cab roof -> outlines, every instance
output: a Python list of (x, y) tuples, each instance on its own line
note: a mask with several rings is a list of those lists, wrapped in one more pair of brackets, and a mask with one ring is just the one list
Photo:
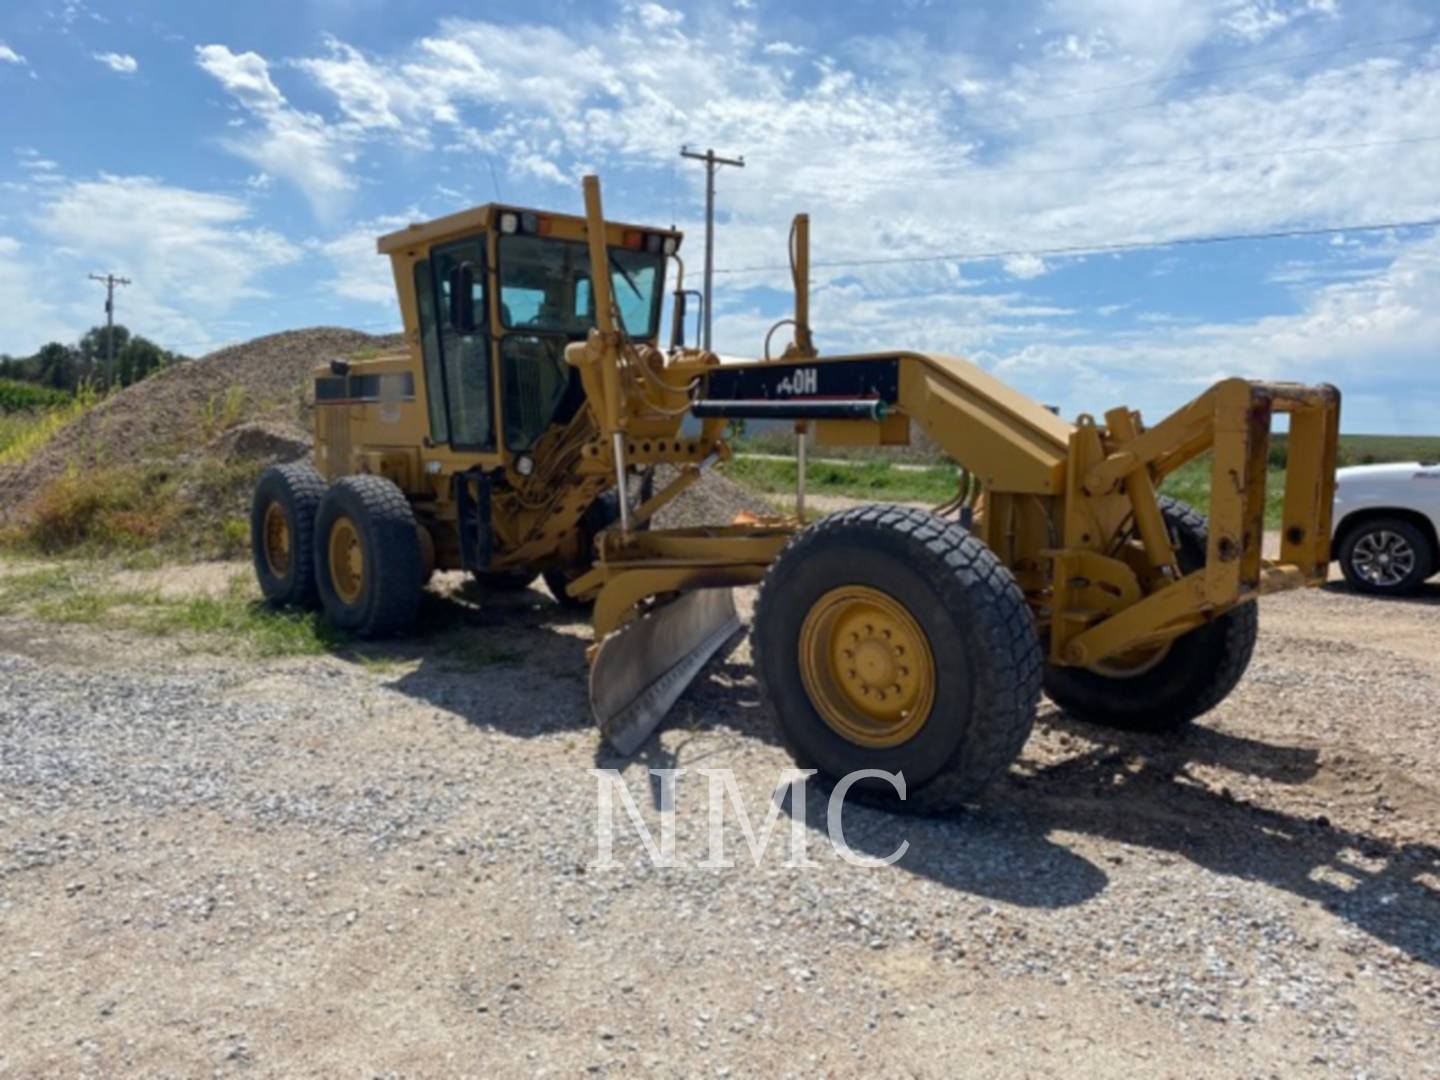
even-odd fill
[[(400, 230), (383, 235), (376, 240), (378, 253), (387, 254), (418, 246), (427, 247), (441, 241), (473, 234), (491, 228), (501, 213), (535, 214), (570, 227), (562, 231), (583, 235), (586, 220), (583, 216), (495, 203), (488, 203), (423, 223), (413, 223)], [(683, 235), (679, 230), (651, 225), (630, 224), (607, 220), (606, 227), (616, 244), (625, 231), (639, 231), (682, 239)]]

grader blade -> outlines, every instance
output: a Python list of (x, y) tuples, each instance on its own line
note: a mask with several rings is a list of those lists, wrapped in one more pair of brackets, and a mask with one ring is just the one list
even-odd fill
[(691, 591), (608, 636), (600, 646), (591, 668), (589, 686), (592, 711), (605, 739), (621, 754), (633, 754), (659, 725), (671, 707), (710, 658), (742, 629), (729, 587)]

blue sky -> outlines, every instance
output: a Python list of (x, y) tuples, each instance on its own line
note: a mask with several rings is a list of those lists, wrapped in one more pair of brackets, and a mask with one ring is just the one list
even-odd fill
[[(1224, 374), (1338, 383), (1345, 392), (1347, 431), (1440, 432), (1440, 237), (1430, 228), (1074, 256), (934, 257), (1440, 218), (1440, 4), (1432, 0), (1041, 0), (1033, 3), (783, 2), (759, 0), (472, 3), (318, 0), (241, 4), (87, 0), (7, 0), (0, 18), (0, 351), (23, 354), (101, 321), (102, 292), (85, 274), (110, 269), (135, 280), (119, 297), (122, 320), (171, 347), (194, 353), (272, 330), (325, 323), (384, 331), (398, 327), (387, 264), (373, 252), (377, 233), (491, 199), (578, 211), (580, 175), (600, 171), (612, 215), (686, 228), (690, 266), (699, 269), (702, 171), (676, 155), (682, 142), (746, 156), (747, 168), (721, 173), (717, 264), (724, 270), (781, 263), (791, 213), (812, 213), (815, 337), (825, 351), (909, 346), (966, 355), (1070, 415), (1130, 403), (1158, 417)], [(725, 354), (752, 355), (789, 303), (785, 271), (720, 276), (715, 343)]]

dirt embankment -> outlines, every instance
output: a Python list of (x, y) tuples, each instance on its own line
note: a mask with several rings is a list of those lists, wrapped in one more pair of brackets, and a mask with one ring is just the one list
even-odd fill
[[(404, 341), (399, 335), (379, 337), (340, 328), (315, 328), (268, 335), (177, 366), (115, 394), (65, 429), (22, 465), (0, 469), (0, 527), (31, 517), (50, 484), (79, 472), (110, 473), (88, 488), (82, 477), (63, 500), (62, 511), (111, 500), (110, 515), (129, 525), (146, 508), (127, 504), (152, 498), (171, 504), (184, 502), (189, 534), (201, 543), (200, 555), (235, 555), (254, 474), (270, 463), (306, 456), (312, 444), (313, 370), (331, 358), (356, 356), (399, 347)], [(766, 513), (765, 501), (713, 472), (658, 514), (656, 524), (666, 528), (727, 522), (740, 512)], [(237, 534), (222, 551), (203, 544), (204, 536), (227, 531)], [(124, 499), (115, 494), (122, 489), (134, 495)]]
[(310, 378), (313, 368), (331, 358), (396, 347), (404, 340), (398, 336), (379, 337), (341, 328), (314, 328), (274, 334), (223, 349), (163, 371), (112, 396), (66, 428), (25, 463), (0, 470), (0, 525), (22, 515), (45, 486), (70, 470), (128, 467), (155, 460), (171, 461), (197, 451), (241, 425), (259, 423), (293, 439), (309, 442), (308, 408), (314, 398)]

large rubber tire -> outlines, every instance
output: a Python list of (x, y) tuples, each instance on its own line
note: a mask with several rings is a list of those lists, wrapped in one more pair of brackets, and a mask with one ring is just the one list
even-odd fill
[[(414, 513), (403, 492), (391, 480), (371, 474), (344, 477), (327, 489), (316, 518), (314, 546), (315, 571), (321, 601), (327, 617), (335, 626), (365, 638), (392, 636), (408, 630), (414, 622), (422, 587), (423, 562)], [(353, 596), (342, 595), (331, 560), (332, 532), (341, 521), (347, 523), (359, 544), (360, 580)]]
[[(1047, 695), (1066, 712), (1087, 722), (1131, 730), (1153, 732), (1177, 732), (1224, 700), (1240, 681), (1251, 659), (1258, 634), (1258, 605), (1249, 601), (1173, 642), (1167, 654), (1154, 666), (1131, 677), (1115, 677), (1084, 668), (1046, 666), (1044, 684)], [(1208, 537), (1207, 519), (1184, 502), (1161, 496), (1158, 502), (1176, 548), (1180, 569), (1187, 573), (1204, 567)]]
[[(1435, 570), (1437, 555), (1430, 539), (1419, 527), (1402, 518), (1371, 518), (1347, 530), (1341, 542), (1337, 556), (1343, 575), (1354, 590), (1371, 595), (1392, 596), (1408, 595), (1417, 591)], [(1392, 558), (1407, 558), (1412, 561), (1408, 571), (1387, 573), (1374, 563), (1367, 575), (1363, 555), (1367, 553), (1374, 559), (1388, 554)]]
[[(297, 462), (269, 467), (259, 478), (252, 501), (251, 518), (252, 558), (260, 590), (266, 602), (275, 608), (288, 606), (311, 611), (319, 606), (314, 563), (311, 556), (316, 515), (325, 491), (325, 481), (317, 471), (307, 463)], [(273, 551), (267, 552), (267, 525), (283, 523), (287, 556), (280, 560)]]
[[(752, 631), (758, 677), (776, 712), (781, 737), (800, 766), (815, 769), (832, 782), (863, 768), (904, 774), (907, 792), (903, 803), (886, 780), (863, 780), (850, 789), (862, 799), (913, 812), (927, 812), (971, 801), (1009, 766), (1030, 735), (1040, 690), (1043, 656), (1031, 613), (1013, 576), (981, 541), (956, 525), (926, 510), (869, 504), (826, 517), (795, 536), (768, 570), (761, 587)], [(921, 727), (896, 746), (865, 746), (845, 736), (822, 717), (802, 678), (802, 629), (813, 607), (836, 588), (857, 585), (896, 601), (923, 631), (934, 660), (934, 698)]]

